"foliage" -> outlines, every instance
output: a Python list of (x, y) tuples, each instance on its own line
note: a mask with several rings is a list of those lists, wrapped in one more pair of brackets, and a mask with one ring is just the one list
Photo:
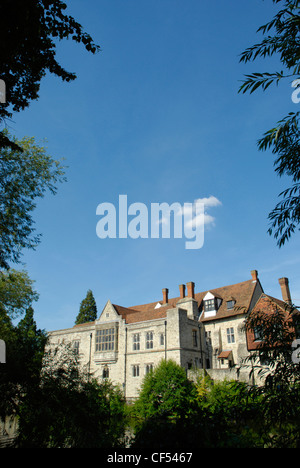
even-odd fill
[(6, 342), (6, 363), (1, 366), (0, 379), (0, 392), (1, 396), (0, 405), (0, 417), (17, 414), (20, 401), (29, 389), (37, 384), (41, 370), (44, 350), (47, 339), (47, 334), (42, 330), (38, 329), (33, 317), (33, 309), (30, 307), (26, 312), (24, 318), (16, 325), (14, 325), (5, 310), (0, 311), (0, 337)]
[(22, 314), (30, 307), (31, 307), (33, 302), (38, 300), (39, 295), (33, 288), (34, 281), (29, 278), (28, 274), (25, 270), (21, 271), (11, 269), (7, 271), (0, 271), (0, 309), (13, 319)]
[(245, 361), (246, 363), (250, 361), (253, 371), (258, 370), (257, 374), (264, 379), (264, 387), (272, 389), (278, 386), (284, 387), (293, 385), (298, 381), (300, 384), (300, 368), (299, 363), (293, 361), (293, 349), (292, 344), (295, 339), (295, 328), (299, 319), (296, 309), (287, 306), (285, 311), (277, 307), (273, 312), (253, 311), (249, 314), (245, 323), (245, 329), (248, 331), (260, 330), (261, 340), (256, 342), (257, 349), (251, 353)]
[[(159, 387), (158, 379), (153, 379), (155, 371), (144, 379), (141, 393), (132, 410), (132, 422), (135, 433), (135, 438), (131, 448), (138, 449), (150, 449), (154, 447), (158, 450), (169, 449), (174, 447), (178, 449), (209, 448), (230, 448), (299, 447), (300, 398), (299, 385), (287, 385), (283, 387), (263, 387), (249, 386), (243, 382), (232, 380), (214, 381), (204, 373), (200, 373), (194, 384), (188, 383), (194, 387), (189, 394), (189, 399), (183, 399), (183, 406), (179, 415), (178, 409), (178, 395), (183, 394), (187, 384), (183, 378), (176, 380), (176, 389), (168, 395), (168, 402), (167, 411), (163, 411), (160, 394), (170, 385), (161, 382)], [(164, 363), (165, 368), (171, 369), (171, 364)], [(172, 371), (166, 377), (172, 381)]]
[(204, 374), (196, 381), (196, 385), (198, 392), (198, 413), (197, 418), (202, 420), (203, 427), (201, 434), (203, 442), (203, 447), (230, 448), (259, 447), (263, 445), (262, 436), (264, 429), (262, 422), (260, 409), (261, 405), (261, 400), (259, 395), (251, 393), (251, 388), (245, 382), (232, 380), (214, 381)]
[(23, 152), (18, 151), (3, 147), (0, 152), (0, 268), (9, 268), (9, 262), (19, 262), (23, 247), (33, 249), (40, 243), (40, 235), (34, 235), (34, 223), (31, 213), (36, 207), (37, 199), (44, 197), (46, 190), (55, 195), (57, 188), (57, 183), (65, 181), (63, 165), (47, 154), (46, 149), (36, 144), (34, 138), (24, 138), (19, 141), (11, 137), (13, 141), (21, 147)]
[(186, 416), (192, 411), (194, 405), (196, 394), (194, 385), (188, 380), (184, 369), (172, 360), (167, 361), (163, 360), (154, 370), (149, 372), (143, 380), (139, 396), (135, 404), (132, 412), (135, 435), (134, 448), (150, 448), (154, 446), (161, 449), (164, 447), (171, 446), (176, 441), (183, 440), (185, 421)]
[(210, 389), (213, 384), (213, 381), (205, 370), (201, 370), (203, 371), (197, 371), (196, 373), (195, 388), (196, 386), (197, 399), (201, 401), (206, 395), (207, 393)]
[[(274, 237), (281, 248), (295, 231), (300, 222), (300, 187), (299, 116), (299, 112), (291, 112), (277, 123), (275, 127), (265, 133), (258, 143), (258, 149), (263, 150), (272, 149), (272, 153), (276, 156), (274, 163), (275, 170), (279, 176), (286, 175), (292, 178), (293, 185), (280, 193), (281, 200), (269, 214), (270, 225), (269, 232), (271, 236), (274, 232)], [(272, 20), (258, 29), (264, 36), (262, 41), (245, 50), (241, 55), (241, 61), (246, 63), (255, 60), (260, 57), (265, 58), (278, 55), (285, 71), (275, 72), (255, 73), (248, 75), (240, 88), (240, 92), (253, 92), (260, 88), (265, 91), (272, 83), (278, 84), (283, 79), (292, 77), (294, 83), (300, 76), (300, 42), (299, 31), (300, 23), (299, 0), (273, 0), (273, 3), (283, 5)]]
[(166, 361), (162, 360), (155, 370), (148, 373), (144, 378), (138, 400), (135, 405), (136, 412), (143, 418), (148, 418), (153, 416), (157, 416), (173, 420), (183, 418), (190, 410), (195, 394), (195, 389), (191, 382), (187, 379), (185, 371), (183, 368), (171, 360)]
[(19, 409), (19, 436), (15, 445), (20, 448), (98, 448), (121, 447), (124, 438), (125, 416), (123, 397), (120, 390), (107, 381), (99, 383), (95, 380), (90, 380), (88, 375), (80, 369), (77, 356), (68, 345), (54, 351), (49, 351), (45, 356), (44, 365), (39, 384), (40, 385), (31, 387), (23, 399)]
[(254, 386), (251, 390), (251, 394), (260, 398), (262, 418), (266, 427), (264, 441), (266, 447), (285, 447), (294, 448), (300, 446), (300, 364), (293, 357), (293, 349), (292, 344), (295, 339), (295, 330), (300, 316), (294, 307), (287, 306), (285, 311), (278, 308), (271, 313), (265, 313), (261, 311), (251, 312), (246, 321), (246, 330), (260, 329), (261, 341), (257, 343), (257, 350), (252, 352), (246, 361), (251, 362), (252, 372), (258, 371), (257, 375), (262, 379), (259, 386)]
[[(38, 330), (33, 317), (32, 303), (38, 299), (38, 294), (33, 288), (33, 282), (29, 277), (26, 271), (8, 270), (10, 271), (0, 272), (0, 339), (4, 340), (6, 345), (6, 364), (1, 366), (0, 381), (0, 391), (1, 395), (0, 406), (0, 415), (4, 415), (6, 411), (10, 411), (13, 415), (16, 409), (16, 403), (24, 390), (38, 375), (41, 369), (42, 357), (46, 340), (46, 335), (44, 331)], [(17, 326), (13, 325), (12, 320), (24, 314), (26, 314)]]
[[(247, 384), (233, 381), (214, 382), (206, 375), (201, 374), (194, 383), (186, 382), (187, 378), (176, 379), (176, 390), (168, 394), (168, 412), (161, 411), (159, 394), (153, 391), (155, 384), (151, 383), (155, 370), (151, 378), (147, 377), (144, 381), (143, 387), (138, 399), (134, 406), (133, 414), (135, 415), (135, 438), (132, 447), (136, 449), (146, 448), (169, 449), (173, 447), (192, 450), (196, 448), (247, 447), (256, 447), (262, 445), (260, 430), (256, 424), (260, 414), (259, 408), (260, 402), (258, 395), (250, 394)], [(187, 386), (189, 387), (188, 398), (183, 398), (180, 415), (178, 411), (178, 394), (183, 395)], [(165, 363), (165, 368), (169, 367), (170, 373), (167, 378), (172, 381), (172, 375), (171, 368), (173, 364)], [(159, 386), (163, 388), (169, 384), (161, 382)], [(154, 404), (158, 399), (158, 403)]]
[[(83, 44), (86, 50), (94, 54), (101, 49), (94, 42), (90, 35), (84, 31), (82, 27), (72, 16), (65, 14), (67, 4), (60, 0), (14, 0), (1, 0), (0, 7), (0, 77), (6, 82), (6, 105), (0, 105), (0, 119), (10, 118), (13, 112), (18, 112), (25, 109), (32, 100), (38, 99), (41, 80), (48, 72), (68, 82), (76, 79), (76, 74), (65, 70), (58, 62), (56, 58), (56, 48), (59, 40), (70, 39), (75, 42)], [(15, 147), (8, 134), (0, 133), (0, 147), (8, 145)]]
[(96, 320), (97, 318), (97, 308), (95, 299), (91, 290), (88, 290), (87, 294), (84, 300), (81, 302), (79, 312), (76, 318), (75, 324), (80, 324)]

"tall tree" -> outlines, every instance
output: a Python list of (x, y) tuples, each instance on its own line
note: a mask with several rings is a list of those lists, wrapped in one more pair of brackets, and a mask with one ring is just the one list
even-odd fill
[[(246, 49), (241, 56), (241, 61), (247, 63), (260, 57), (264, 58), (277, 55), (285, 70), (281, 71), (248, 74), (239, 91), (244, 93), (248, 92), (252, 93), (259, 88), (265, 90), (274, 83), (278, 84), (283, 79), (288, 78), (292, 80), (292, 86), (299, 86), (300, 70), (300, 15), (299, 0), (272, 0), (274, 4), (280, 4), (281, 8), (272, 20), (258, 29), (264, 36), (261, 42)], [(278, 121), (275, 127), (266, 132), (258, 142), (259, 150), (271, 149), (275, 156), (274, 167), (279, 176), (290, 175), (293, 185), (280, 193), (281, 200), (269, 214), (270, 226), (268, 231), (277, 241), (279, 247), (283, 246), (289, 239), (300, 223), (300, 134), (299, 121), (300, 111), (291, 112), (285, 117)]]
[(81, 301), (79, 312), (76, 319), (75, 324), (79, 324), (88, 322), (96, 320), (97, 316), (97, 308), (95, 299), (91, 290), (88, 290), (86, 297)]
[(91, 380), (79, 364), (78, 357), (73, 351), (71, 346), (61, 344), (56, 348), (50, 349), (45, 353), (43, 370), (37, 385), (32, 385), (22, 399), (17, 409), (19, 418), (19, 435), (16, 441), (16, 446), (20, 448), (100, 448), (108, 449), (122, 447), (125, 436), (126, 423), (125, 404), (121, 390), (115, 387), (109, 382), (99, 383), (95, 380)]
[[(66, 3), (60, 0), (7, 0), (1, 0), (0, 7), (0, 78), (6, 83), (6, 103), (0, 105), (0, 121), (12, 117), (13, 113), (23, 110), (34, 100), (38, 99), (41, 79), (49, 72), (68, 82), (76, 79), (76, 74), (65, 69), (56, 59), (56, 48), (59, 40), (70, 39), (77, 43), (81, 43), (87, 51), (95, 54), (100, 48), (91, 37), (73, 17), (64, 13), (67, 8)], [(8, 135), (0, 132), (0, 147), (8, 145), (15, 147), (15, 143), (10, 139)]]
[(20, 403), (29, 389), (38, 384), (43, 360), (44, 350), (47, 340), (47, 336), (46, 332), (37, 328), (33, 315), (33, 310), (30, 306), (27, 310), (23, 319), (15, 326), (5, 310), (0, 310), (0, 338), (5, 340), (6, 348), (6, 363), (2, 365), (0, 376), (0, 392), (1, 396), (0, 403), (0, 417), (10, 416), (16, 414)]
[(244, 364), (250, 364), (252, 372), (258, 368), (258, 376), (262, 379), (260, 385), (254, 385), (250, 392), (259, 396), (261, 404), (260, 410), (262, 414), (264, 425), (268, 429), (265, 433), (264, 442), (266, 447), (281, 448), (300, 448), (300, 367), (298, 354), (299, 350), (293, 345), (298, 345), (299, 341), (295, 340), (299, 326), (300, 315), (298, 310), (287, 305), (285, 310), (276, 307), (273, 311), (256, 310), (250, 313), (245, 322), (245, 329), (253, 333), (258, 330), (260, 340), (256, 341), (257, 349), (251, 352)]
[[(44, 197), (46, 190), (55, 195), (57, 188), (57, 184), (64, 181), (64, 167), (57, 161), (47, 154), (46, 149), (36, 144), (34, 138), (24, 138), (19, 141), (13, 137), (8, 138), (21, 148), (23, 152), (8, 147), (0, 149), (0, 268), (9, 268), (11, 262), (19, 263), (23, 248), (29, 248), (34, 249), (40, 241), (40, 235), (35, 235), (34, 222), (31, 214), (36, 206), (37, 200)], [(3, 131), (5, 135), (9, 135), (7, 131)]]

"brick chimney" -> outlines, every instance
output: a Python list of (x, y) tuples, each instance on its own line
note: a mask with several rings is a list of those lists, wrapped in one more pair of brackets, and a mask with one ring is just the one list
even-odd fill
[(181, 299), (185, 297), (185, 286), (186, 285), (183, 284), (179, 285), (180, 295), (180, 297)]
[(258, 273), (257, 270), (253, 270), (251, 271), (252, 279), (253, 281), (257, 281), (258, 277)]
[(194, 300), (194, 288), (195, 284), (194, 282), (191, 282), (187, 283), (187, 297), (193, 298)]
[(283, 301), (284, 301), (289, 304), (292, 304), (291, 296), (289, 286), (289, 282), (288, 278), (283, 277), (278, 279), (281, 289)]
[(168, 302), (168, 294), (169, 290), (167, 288), (163, 288), (165, 289), (162, 289), (163, 297), (163, 304), (167, 304)]

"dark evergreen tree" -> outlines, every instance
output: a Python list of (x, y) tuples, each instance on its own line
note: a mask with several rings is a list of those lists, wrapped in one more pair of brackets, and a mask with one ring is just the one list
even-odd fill
[(47, 336), (46, 332), (37, 328), (33, 315), (33, 309), (29, 307), (24, 317), (15, 327), (4, 308), (0, 309), (0, 337), (6, 342), (6, 363), (1, 365), (0, 380), (0, 417), (17, 415), (19, 405), (27, 391), (32, 387), (35, 387), (39, 382), (45, 346), (47, 341)]
[(76, 325), (96, 320), (97, 316), (97, 308), (95, 299), (91, 290), (88, 290), (86, 297), (81, 303), (80, 305), (80, 309), (75, 322)]

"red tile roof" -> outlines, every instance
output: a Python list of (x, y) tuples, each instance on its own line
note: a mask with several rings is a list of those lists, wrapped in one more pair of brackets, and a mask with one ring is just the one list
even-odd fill
[(133, 310), (133, 308), (127, 308), (113, 304), (113, 305), (116, 310), (128, 324), (133, 323), (145, 321), (153, 320), (166, 317), (166, 311), (172, 306), (163, 306), (157, 309), (154, 308), (150, 309), (145, 308), (145, 310)]
[(228, 359), (231, 354), (232, 354), (232, 350), (225, 350), (227, 351), (223, 351), (218, 355), (218, 359)]
[[(203, 322), (222, 319), (238, 315), (242, 315), (248, 312), (256, 285), (260, 285), (259, 280), (255, 281), (252, 279), (246, 281), (231, 285), (213, 289), (198, 293), (195, 293), (194, 297), (198, 304), (201, 315), (200, 320)], [(165, 318), (169, 309), (175, 308), (177, 304), (180, 308), (180, 297), (169, 298), (167, 304), (162, 304), (162, 299), (150, 303), (127, 307), (113, 304), (113, 306), (117, 312), (128, 324), (133, 323), (158, 319)], [(204, 317), (203, 308), (203, 299), (209, 291), (216, 298), (221, 299), (221, 303), (214, 317)], [(236, 301), (233, 309), (227, 309), (227, 301)], [(279, 304), (286, 307), (285, 302), (272, 298)], [(90, 323), (78, 325), (79, 326), (91, 324)], [(161, 307), (156, 308), (159, 303)]]
[[(252, 280), (249, 280), (244, 282), (207, 291), (195, 294), (195, 299), (198, 303), (200, 310), (203, 305), (203, 299), (208, 292), (212, 293), (215, 297), (223, 299), (215, 317), (205, 318), (202, 313), (201, 321), (208, 321), (225, 318), (232, 316), (244, 314), (248, 311), (255, 287), (257, 283)], [(167, 304), (163, 305), (159, 308), (155, 308), (158, 303), (162, 304), (162, 301), (157, 301), (146, 304), (131, 306), (128, 308), (113, 304), (113, 305), (117, 311), (127, 323), (132, 323), (157, 319), (166, 317), (167, 310), (175, 307), (180, 300), (180, 296), (175, 298), (170, 298)], [(235, 300), (235, 308), (227, 310), (227, 301), (230, 301)]]
[[(205, 322), (213, 320), (221, 319), (229, 317), (238, 315), (242, 315), (248, 312), (249, 308), (253, 295), (257, 283), (252, 280), (247, 281), (243, 282), (232, 285), (210, 290), (203, 293), (197, 294), (195, 295), (199, 304), (200, 297), (202, 301), (208, 292), (217, 297), (223, 298), (221, 304), (214, 317), (209, 317), (205, 318), (203, 313), (201, 317), (201, 321)], [(227, 309), (227, 301), (232, 301), (230, 300), (235, 300), (234, 309)]]
[[(252, 310), (253, 313), (258, 313), (267, 314), (271, 317), (274, 312), (278, 310), (278, 306), (282, 311), (288, 321), (289, 316), (292, 316), (296, 314), (299, 314), (299, 310), (291, 306), (285, 302), (263, 293), (258, 300)], [(249, 329), (247, 332), (247, 346), (249, 351), (259, 349), (263, 345), (263, 341), (255, 340), (254, 331)]]

